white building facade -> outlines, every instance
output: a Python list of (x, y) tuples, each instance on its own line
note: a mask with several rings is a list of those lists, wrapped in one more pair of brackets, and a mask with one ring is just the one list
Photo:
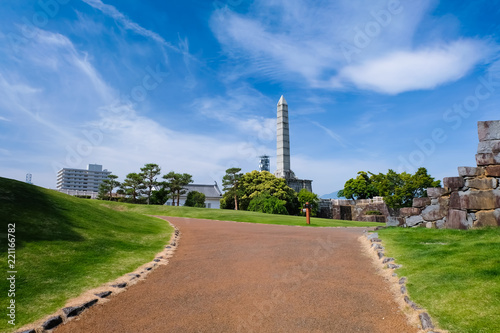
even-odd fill
[(102, 165), (94, 164), (89, 164), (87, 169), (78, 169), (64, 168), (59, 171), (57, 175), (57, 189), (61, 191), (62, 190), (93, 192), (99, 192), (99, 187), (103, 180), (107, 178), (112, 173), (106, 169), (102, 170)]
[[(218, 187), (217, 183), (216, 183), (212, 185), (192, 184), (186, 185), (184, 188), (186, 189), (186, 193), (180, 196), (179, 206), (184, 206), (187, 198), (187, 194), (192, 191), (196, 191), (205, 194), (205, 208), (220, 209), (220, 200), (222, 197), (222, 193)], [(173, 202), (172, 197), (164, 204), (171, 206), (177, 204), (177, 201)]]

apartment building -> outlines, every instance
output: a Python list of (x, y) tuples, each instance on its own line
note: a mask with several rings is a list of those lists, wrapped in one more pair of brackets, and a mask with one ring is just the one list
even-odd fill
[(64, 168), (59, 171), (57, 175), (57, 190), (69, 190), (93, 192), (98, 192), (100, 183), (112, 173), (106, 169), (102, 170), (102, 165), (94, 164), (89, 164), (87, 169), (78, 169)]

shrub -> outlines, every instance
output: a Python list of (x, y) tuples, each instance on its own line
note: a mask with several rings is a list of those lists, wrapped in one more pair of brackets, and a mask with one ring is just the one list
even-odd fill
[[(319, 203), (319, 199), (317, 195), (308, 191), (308, 190), (304, 188), (303, 187), (298, 194), (298, 200), (300, 204), (300, 207), (304, 207), (305, 203), (308, 202), (311, 206), (311, 216), (317, 216), (318, 209)], [(301, 211), (299, 215), (305, 215), (305, 213)]]
[(203, 208), (205, 207), (205, 198), (206, 200), (205, 194), (201, 193), (197, 191), (192, 191), (190, 192), (189, 192), (186, 199), (185, 206)]
[(261, 212), (271, 214), (275, 214), (288, 215), (288, 212), (286, 208), (286, 203), (276, 197), (272, 196), (267, 192), (263, 192), (258, 195), (251, 200), (248, 206), (248, 210), (251, 211)]

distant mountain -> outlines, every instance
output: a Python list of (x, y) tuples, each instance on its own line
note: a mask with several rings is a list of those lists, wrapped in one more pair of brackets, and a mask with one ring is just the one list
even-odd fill
[(331, 193), (322, 195), (322, 196), (319, 197), (322, 199), (337, 199), (339, 198), (338, 195), (337, 195), (340, 190), (339, 191), (335, 191)]

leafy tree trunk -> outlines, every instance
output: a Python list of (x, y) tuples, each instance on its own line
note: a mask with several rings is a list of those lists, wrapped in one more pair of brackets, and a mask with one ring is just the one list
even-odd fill
[(236, 192), (234, 196), (235, 204), (235, 210), (238, 210), (238, 206), (237, 195)]

